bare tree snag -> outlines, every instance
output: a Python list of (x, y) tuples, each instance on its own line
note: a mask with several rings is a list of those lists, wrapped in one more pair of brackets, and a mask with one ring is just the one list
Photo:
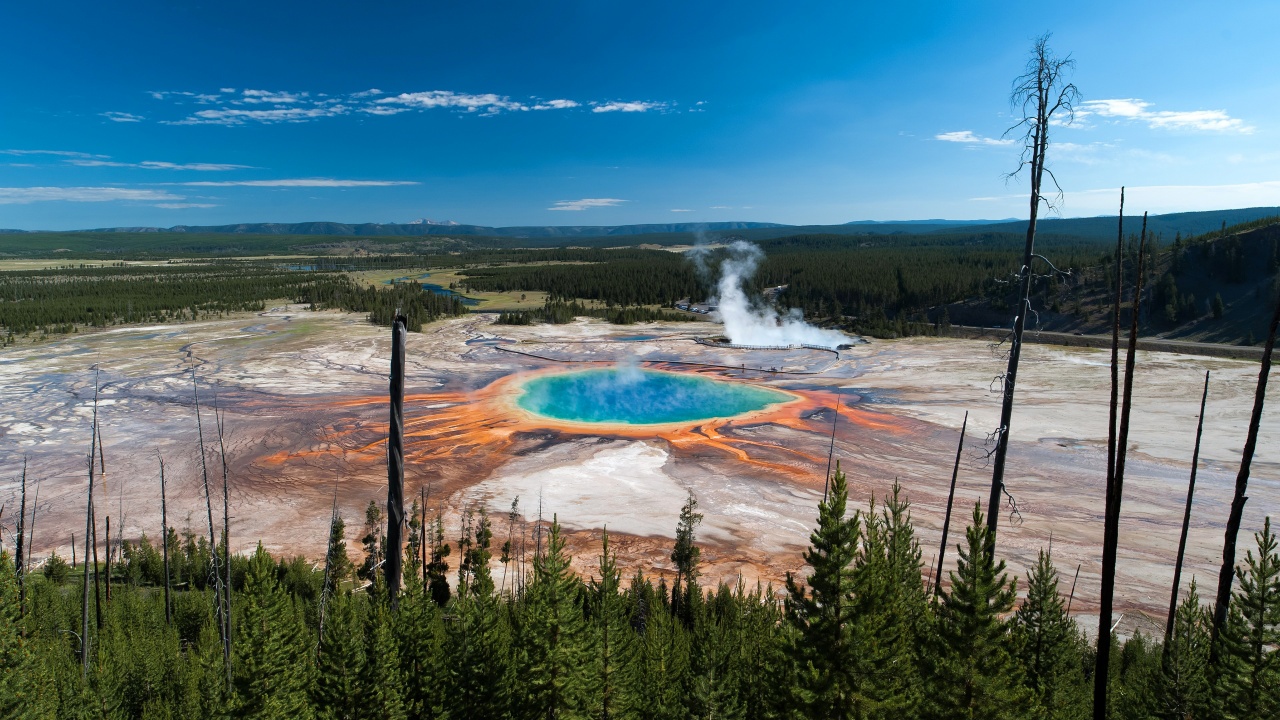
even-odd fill
[(167, 514), (165, 477), (165, 470), (162, 456), (156, 453), (159, 461), (162, 517), (162, 552), (165, 584), (164, 595), (166, 623), (171, 625), (172, 621), (171, 586), (169, 556)]
[(958, 471), (962, 453), (967, 425), (968, 411), (966, 411), (957, 447), (950, 487), (942, 531), (941, 542), (936, 564), (936, 575), (933, 590), (935, 596), (939, 593), (943, 574), (943, 566), (946, 552), (949, 529), (958, 475)]
[(1050, 123), (1056, 113), (1064, 113), (1070, 123), (1079, 94), (1074, 84), (1065, 83), (1065, 73), (1074, 68), (1074, 59), (1056, 57), (1049, 48), (1047, 34), (1036, 40), (1025, 73), (1014, 81), (1010, 105), (1021, 107), (1023, 119), (1005, 133), (1024, 128), (1023, 149), (1019, 164), (1010, 177), (1029, 166), (1030, 185), (1029, 216), (1023, 260), (1018, 274), (1020, 286), (1016, 307), (1012, 339), (1007, 368), (1003, 378), (1003, 398), (1000, 423), (996, 433), (992, 482), (987, 511), (988, 542), (994, 552), (1002, 496), (1018, 368), (1027, 316), (1030, 312), (1030, 292), (1033, 275), (1032, 266), (1036, 258), (1035, 241), (1037, 219), (1041, 203), (1052, 209), (1053, 201), (1042, 194), (1043, 180), (1046, 173), (1057, 189), (1056, 177), (1046, 167)]
[(1198, 465), (1198, 459), (1201, 443), (1210, 372), (1206, 371), (1192, 460), (1181, 533), (1174, 569), (1170, 603), (1164, 638), (1164, 658), (1168, 659), (1168, 653), (1173, 633), (1179, 594), (1180, 580), (1189, 530)]
[(387, 553), (384, 568), (389, 600), (392, 608), (398, 607), (398, 595), (401, 583), (402, 563), (402, 531), (405, 521), (403, 480), (404, 476), (403, 451), (403, 438), (404, 434), (403, 409), (406, 327), (404, 317), (397, 313), (392, 326), (391, 370), (390, 377), (390, 423), (388, 437)]
[(1125, 372), (1119, 428), (1115, 444), (1115, 463), (1113, 475), (1108, 483), (1106, 496), (1100, 606), (1094, 685), (1093, 714), (1094, 720), (1106, 720), (1109, 663), (1111, 646), (1110, 635), (1112, 624), (1115, 574), (1118, 548), (1118, 537), (1132, 398), (1133, 381), (1142, 292), (1147, 231), (1147, 216), (1145, 212), (1140, 240), (1137, 272), (1131, 309), (1131, 320), (1125, 364)]
[(1226, 622), (1233, 581), (1237, 538), (1244, 508), (1251, 465), (1256, 446), (1278, 327), (1280, 323), (1280, 301), (1277, 302), (1264, 350), (1247, 437), (1235, 486), (1235, 491), (1225, 532), (1223, 554), (1213, 615), (1212, 638), (1210, 664), (1216, 667), (1219, 657), (1219, 640), (1221, 631)]

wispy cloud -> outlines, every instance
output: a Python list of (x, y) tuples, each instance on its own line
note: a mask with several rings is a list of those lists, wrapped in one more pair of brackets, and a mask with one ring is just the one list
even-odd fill
[(935, 139), (940, 141), (973, 145), (1006, 146), (1015, 143), (1012, 139), (984, 137), (976, 134), (972, 131), (968, 130), (962, 130), (942, 133), (935, 135)]
[(42, 155), (47, 155), (72, 158), (109, 158), (110, 156), (73, 151), (55, 150), (33, 150), (8, 149), (4, 150), (0, 150), (0, 154), (19, 156)]
[(585, 198), (578, 200), (557, 201), (547, 210), (564, 211), (581, 211), (592, 208), (609, 207), (616, 206), (628, 201), (623, 199), (609, 198)]
[(668, 103), (645, 101), (612, 101), (603, 103), (592, 103), (592, 113), (621, 112), (631, 113), (666, 110), (670, 107)]
[(26, 204), (53, 201), (78, 202), (143, 201), (155, 202), (160, 201), (176, 202), (184, 200), (184, 197), (162, 190), (113, 187), (0, 187), (0, 204)]
[(732, 207), (730, 206), (716, 205), (718, 206), (710, 206), (709, 209), (732, 209)]
[(209, 208), (218, 207), (218, 204), (204, 203), (156, 203), (154, 207), (166, 209), (178, 209), (201, 208)]
[(160, 161), (145, 161), (137, 163), (118, 162), (108, 160), (73, 158), (65, 161), (70, 164), (83, 167), (108, 167), (159, 170), (214, 171), (225, 171), (243, 169), (253, 169), (253, 166), (218, 163), (176, 163)]
[(106, 118), (115, 122), (140, 122), (146, 119), (142, 116), (123, 112), (108, 111), (99, 114)]
[(196, 181), (177, 183), (171, 183), (177, 185), (199, 187), (299, 187), (322, 188), (380, 187), (418, 185), (421, 183), (414, 181), (370, 180), (356, 180), (321, 178), (300, 178), (292, 179), (225, 181)]
[(1241, 119), (1232, 117), (1224, 110), (1204, 110), (1182, 111), (1151, 110), (1152, 103), (1135, 98), (1093, 100), (1082, 102), (1075, 114), (1077, 119), (1092, 117), (1107, 118), (1115, 122), (1126, 121), (1142, 122), (1155, 129), (1188, 130), (1215, 132), (1232, 132), (1246, 134), (1253, 132), (1255, 128), (1247, 124)]
[(185, 125), (214, 124), (219, 125), (240, 125), (252, 122), (267, 124), (295, 122), (305, 122), (323, 118), (347, 114), (350, 108), (342, 105), (327, 105), (312, 107), (280, 107), (263, 110), (247, 110), (235, 108), (223, 108), (198, 111), (187, 117), (176, 121), (161, 121), (166, 124)]
[(671, 209), (670, 212), (675, 212), (680, 213), (690, 212), (694, 211), (690, 209), (676, 208), (675, 209)]
[[(214, 106), (197, 110), (177, 119), (160, 120), (164, 124), (187, 125), (233, 125), (307, 122), (346, 115), (387, 116), (413, 111), (443, 110), (485, 116), (517, 112), (564, 111), (590, 108), (591, 113), (669, 111), (674, 107), (671, 103), (650, 101), (581, 101), (565, 98), (547, 99), (535, 96), (524, 99), (493, 93), (473, 93), (444, 90), (435, 90), (389, 94), (376, 88), (345, 94), (336, 94), (271, 90), (221, 88), (218, 93), (201, 93), (186, 91), (152, 91), (148, 93), (153, 99), (183, 105), (196, 104)], [(115, 112), (102, 114), (122, 122), (143, 120), (142, 116)], [(688, 111), (699, 111), (703, 103), (699, 102)]]

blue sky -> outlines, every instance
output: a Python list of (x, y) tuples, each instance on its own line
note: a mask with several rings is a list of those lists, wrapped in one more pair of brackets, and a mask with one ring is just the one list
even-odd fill
[(1113, 213), (1118, 186), (1129, 185), (1129, 208), (1154, 212), (1280, 205), (1280, 85), (1274, 31), (1280, 24), (1279, 3), (1062, 3), (1029, 10), (1025, 3), (595, 2), (224, 2), (8, 3), (0, 75), (0, 227), (40, 229), (313, 220), (401, 222), (422, 218), (491, 225), (600, 224), (748, 220), (801, 224), (893, 219), (1026, 217), (1025, 178), (1006, 183), (1019, 149), (1000, 137), (1011, 121), (1007, 95), (1036, 35), (1052, 30), (1052, 47), (1079, 63), (1072, 78), (1084, 97), (1074, 126), (1054, 128), (1051, 163), (1064, 189), (1064, 217)]

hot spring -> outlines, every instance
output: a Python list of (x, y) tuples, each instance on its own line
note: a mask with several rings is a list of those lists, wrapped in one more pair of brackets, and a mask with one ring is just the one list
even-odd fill
[(535, 377), (525, 382), (516, 403), (522, 409), (545, 417), (568, 422), (640, 425), (682, 423), (718, 418), (726, 418), (763, 409), (793, 399), (789, 394), (743, 383), (715, 380), (699, 376), (632, 368), (587, 370)]

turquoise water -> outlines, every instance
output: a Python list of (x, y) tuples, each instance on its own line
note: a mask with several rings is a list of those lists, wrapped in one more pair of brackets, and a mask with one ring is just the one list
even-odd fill
[(742, 383), (720, 381), (692, 375), (624, 368), (589, 370), (537, 377), (526, 382), (516, 402), (522, 408), (533, 413), (560, 420), (590, 423), (651, 424), (678, 423), (715, 418), (725, 418), (757, 410), (791, 399), (789, 394)]

